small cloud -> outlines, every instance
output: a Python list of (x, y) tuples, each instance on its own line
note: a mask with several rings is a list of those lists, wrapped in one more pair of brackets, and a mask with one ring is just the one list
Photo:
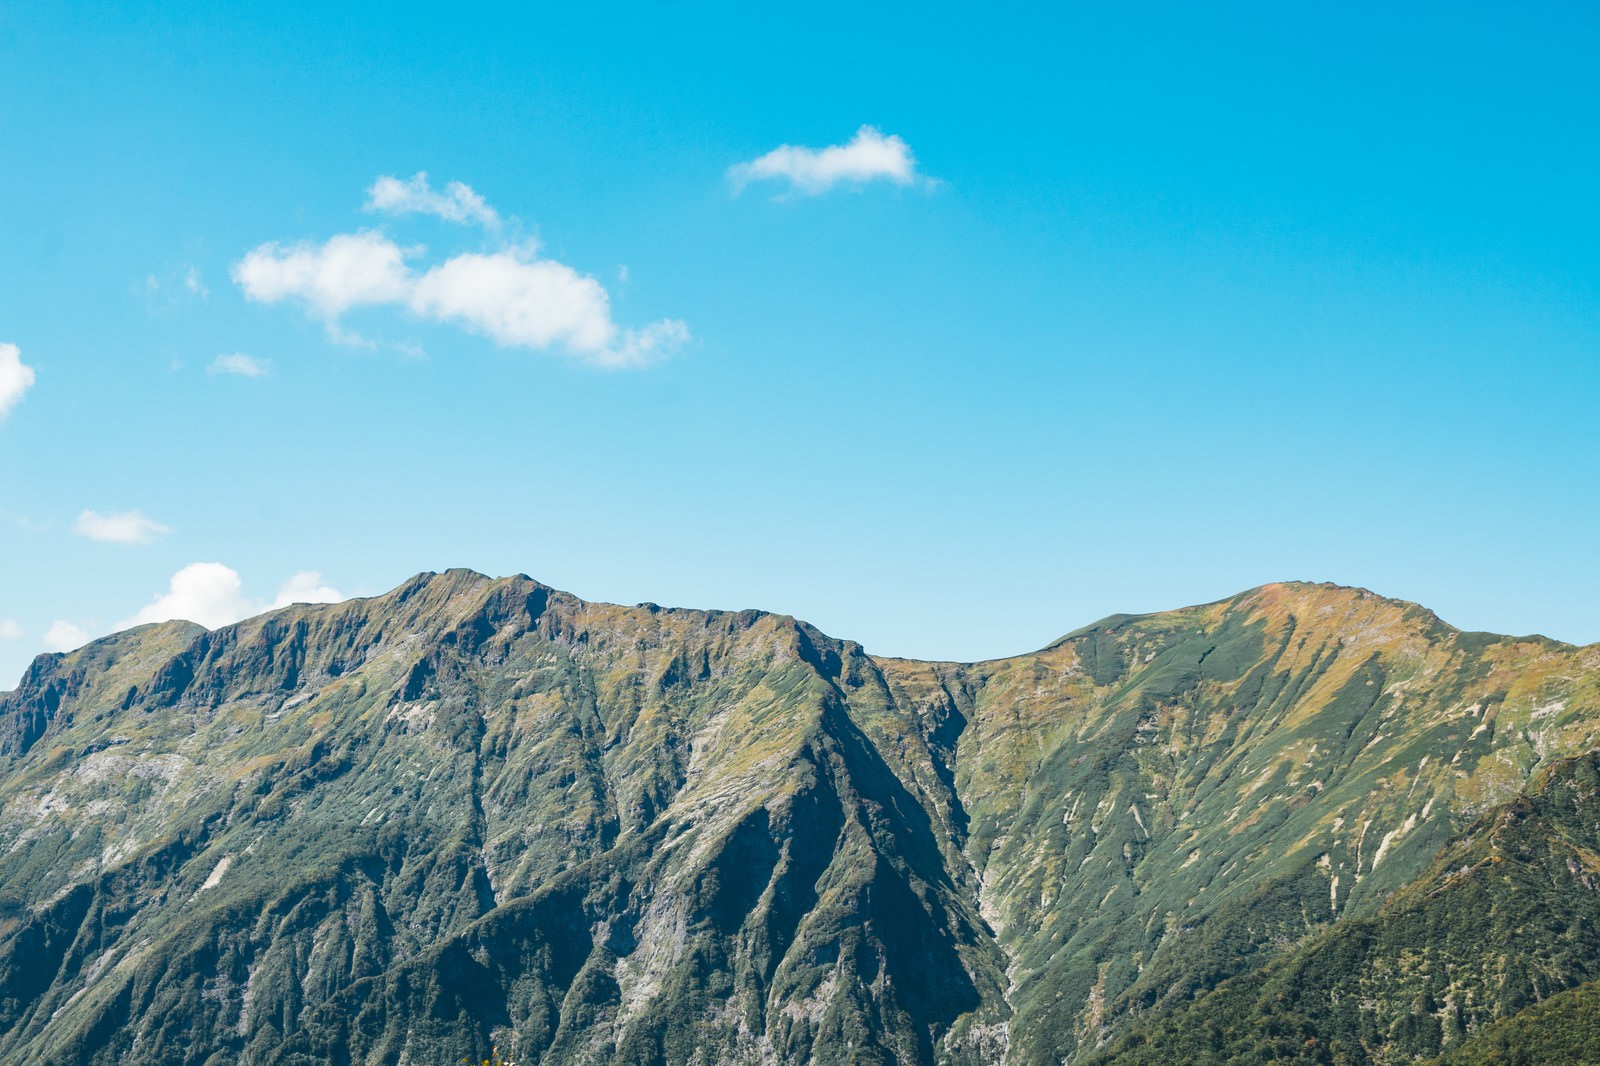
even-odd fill
[(21, 361), (20, 350), (15, 344), (0, 343), (0, 419), (4, 419), (34, 383), (36, 376), (34, 370)]
[(434, 216), (455, 223), (477, 223), (489, 229), (498, 229), (500, 217), (479, 194), (460, 181), (449, 182), (443, 193), (435, 192), (428, 182), (426, 172), (419, 172), (405, 182), (391, 176), (380, 176), (369, 189), (365, 210), (399, 215), (422, 214)]
[(301, 603), (310, 604), (339, 602), (347, 598), (337, 590), (323, 583), (321, 572), (307, 570), (299, 572), (290, 577), (280, 589), (270, 608), (275, 609)]
[(229, 354), (220, 354), (213, 359), (206, 372), (211, 375), (224, 374), (255, 378), (266, 376), (270, 370), (271, 364), (269, 360), (261, 360), (243, 353), (236, 352)]
[(139, 544), (148, 543), (157, 537), (171, 532), (170, 528), (137, 511), (103, 514), (90, 510), (85, 510), (76, 518), (73, 529), (77, 534), (96, 541), (125, 544)]
[(138, 284), (133, 287), (133, 292), (143, 300), (149, 313), (157, 315), (171, 313), (190, 300), (205, 300), (211, 294), (197, 267), (190, 265), (180, 272), (150, 273)]
[(735, 165), (726, 172), (736, 195), (753, 182), (773, 180), (788, 182), (789, 191), (807, 195), (819, 195), (841, 184), (860, 186), (869, 182), (881, 180), (904, 186), (920, 183), (931, 185), (931, 181), (917, 175), (915, 160), (907, 143), (898, 136), (886, 136), (874, 127), (863, 125), (849, 143), (817, 149), (785, 144), (753, 160)]
[(211, 629), (238, 621), (252, 613), (252, 604), (243, 596), (241, 580), (237, 572), (222, 564), (201, 562), (184, 567), (171, 577), (168, 591), (115, 628), (120, 630), (134, 626), (178, 619), (192, 621)]
[(14, 640), (19, 639), (24, 635), (24, 631), (18, 623), (10, 619), (0, 619), (0, 640)]
[(45, 634), (43, 640), (44, 647), (49, 651), (60, 652), (72, 651), (86, 644), (90, 639), (89, 633), (82, 628), (66, 621), (58, 619), (52, 622)]
[(0, 509), (0, 522), (9, 525), (27, 532), (36, 534), (49, 532), (51, 528), (49, 523), (35, 519), (29, 516)]

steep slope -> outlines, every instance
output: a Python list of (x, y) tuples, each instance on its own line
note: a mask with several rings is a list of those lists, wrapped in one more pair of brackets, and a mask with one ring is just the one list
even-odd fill
[[(1139, 1063), (1407, 1062), (1435, 1054), (1496, 1018), (1509, 1017), (1557, 993), (1600, 977), (1600, 752), (1559, 762), (1540, 774), (1527, 793), (1484, 818), (1444, 851), (1427, 876), (1402, 891), (1370, 917), (1348, 920), (1259, 971), (1233, 981), (1134, 1034), (1098, 1062), (1128, 1066)], [(1452, 1061), (1468, 1061), (1498, 1044), (1492, 1029), (1481, 1032)], [(1575, 1012), (1571, 1020), (1592, 1032), (1594, 1022)], [(1556, 1028), (1551, 1010), (1538, 1012), (1549, 1029)]]
[[(57, 1062), (358, 1061), (453, 1061), (503, 1038), (524, 1055), (654, 1061), (690, 1043), (731, 1056), (770, 1047), (795, 1059), (854, 1044), (864, 1060), (960, 1055), (962, 1033), (994, 1012), (1000, 963), (969, 903), (975, 893), (946, 870), (936, 829), (843, 714), (840, 687), (858, 653), (784, 617), (590, 606), (526, 581), (454, 573), (416, 581), (377, 601), (283, 611), (213, 633), (182, 629), (190, 642), (163, 662), (144, 647), (155, 636), (168, 648), (175, 631), (127, 633), (81, 656), (42, 662), (5, 710), (40, 707), (48, 723), (14, 746), (5, 776), (0, 868), (0, 1058)], [(116, 683), (74, 688), (67, 680), (102, 668)]]
[[(210, 633), (182, 622), (126, 632), (67, 656), (42, 656), (0, 711), (0, 1060), (63, 1063), (453, 1062), (498, 1044), (530, 1062), (1052, 1062), (1089, 1057), (1190, 1007), (1392, 907), (1444, 847), (1555, 764), (1600, 746), (1600, 649), (1456, 632), (1419, 607), (1333, 586), (1272, 585), (1202, 608), (1105, 620), (1032, 655), (973, 665), (879, 659), (784, 616), (593, 605), (530, 581), (457, 572), (421, 576), (382, 598), (279, 611)], [(1586, 960), (1554, 958), (1534, 998), (1580, 982)], [(1508, 1001), (1471, 1014), (1429, 1054), (1518, 1006)]]
[(1589, 1066), (1594, 1060), (1595, 1048), (1600, 1047), (1600, 981), (1592, 981), (1528, 1007), (1514, 1015), (1485, 1027), (1451, 1052), (1436, 1061), (1437, 1066)]

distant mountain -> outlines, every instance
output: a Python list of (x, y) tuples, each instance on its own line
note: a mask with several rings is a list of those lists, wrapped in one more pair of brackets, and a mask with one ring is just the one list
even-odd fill
[(1582, 1053), (1600, 981), (1600, 648), (1455, 631), (1421, 607), (1334, 585), (1272, 584), (1211, 605), (1098, 622), (1034, 654), (970, 665), (878, 658), (787, 616), (594, 605), (528, 580), (422, 574), (381, 598), (283, 609), (212, 632), (186, 622), (140, 627), (35, 663), (0, 711), (0, 1061), (59, 1064), (448, 1064), (500, 1048), (527, 1063), (1069, 1063), (1510, 1061), (1538, 1033), (1548, 1061)]

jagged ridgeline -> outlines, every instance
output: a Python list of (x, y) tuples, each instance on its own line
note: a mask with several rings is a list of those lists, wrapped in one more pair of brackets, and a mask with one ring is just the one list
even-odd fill
[(524, 1063), (1062, 1063), (1529, 1061), (1588, 1061), (1600, 970), (1600, 648), (1457, 632), (1420, 607), (1333, 585), (1273, 584), (1209, 606), (1102, 621), (1032, 655), (968, 665), (881, 659), (785, 616), (591, 604), (528, 580), (426, 574), (377, 599), (288, 608), (212, 632), (184, 622), (142, 627), (36, 662), (0, 709), (0, 1062), (54, 1064), (448, 1064), (502, 1050)]

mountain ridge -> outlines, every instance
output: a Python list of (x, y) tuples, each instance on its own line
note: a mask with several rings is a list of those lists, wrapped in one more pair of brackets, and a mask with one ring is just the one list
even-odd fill
[[(1271, 583), (1213, 603), (1095, 622), (1033, 653), (967, 664), (878, 657), (788, 615), (592, 603), (529, 579), (456, 570), (416, 576), (380, 597), (279, 609), (214, 631), (179, 622), (125, 631), (65, 655), (41, 656), (0, 707), (0, 1053), (59, 1062), (389, 1062), (511, 1046), (531, 1061), (1077, 1061), (1183, 1015), (1182, 1004), (1276, 964), (1350, 922), (1372, 922), (1478, 819), (1550, 785), (1539, 775), (1600, 745), (1600, 646), (1462, 633), (1416, 605), (1326, 583)], [(1404, 1035), (1358, 1040), (1365, 1061), (1426, 1045)], [(1535, 991), (1558, 992), (1588, 971), (1555, 959)], [(1459, 1043), (1496, 1016), (1492, 1011), (1443, 1030)], [(1378, 1003), (1372, 1018), (1409, 1017), (1400, 1006)]]
[[(974, 666), (1022, 658), (1050, 650), (1093, 631), (1174, 613), (1218, 607), (1281, 589), (1319, 590), (1336, 593), (1350, 593), (1359, 598), (1370, 597), (1398, 608), (1419, 610), (1450, 631), (1470, 637), (1548, 642), (1572, 650), (1600, 647), (1600, 642), (1575, 644), (1537, 633), (1519, 635), (1498, 631), (1461, 629), (1441, 619), (1434, 611), (1416, 602), (1387, 596), (1364, 586), (1343, 585), (1335, 582), (1288, 579), (1266, 582), (1226, 597), (1185, 606), (1140, 613), (1117, 612), (1086, 624), (1035, 649), (984, 659), (929, 659), (913, 656), (872, 654), (876, 657), (904, 661)], [(419, 582), (434, 580), (460, 580), (490, 582), (522, 581), (557, 593), (562, 591), (524, 573), (494, 577), (469, 568), (452, 567), (442, 571), (421, 571), (385, 592), (322, 604), (296, 602), (271, 609), (211, 630), (185, 618), (139, 625), (114, 632), (87, 642), (91, 645), (113, 637), (168, 626), (190, 626), (213, 632), (291, 609), (386, 600)], [(801, 621), (797, 616), (756, 608), (726, 609), (663, 605), (649, 600), (634, 604), (588, 599), (582, 600), (598, 606), (629, 607), (655, 612), (699, 612), (709, 614), (747, 614), (771, 615)], [(36, 659), (73, 654), (78, 650), (42, 653)], [(0, 690), (1, 696), (15, 690)]]

